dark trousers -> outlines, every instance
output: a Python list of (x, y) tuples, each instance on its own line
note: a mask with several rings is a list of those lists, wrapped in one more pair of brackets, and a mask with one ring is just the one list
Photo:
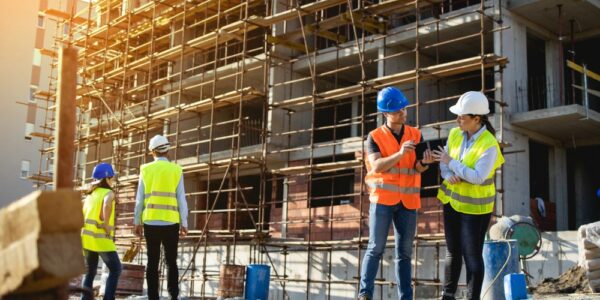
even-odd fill
[(160, 247), (162, 243), (164, 250), (166, 263), (168, 271), (167, 284), (169, 294), (172, 299), (177, 299), (179, 292), (178, 279), (177, 252), (177, 248), (179, 237), (179, 224), (168, 225), (164, 226), (152, 225), (148, 225), (144, 224), (144, 235), (146, 240), (148, 260), (146, 270), (148, 299), (151, 300), (159, 299), (159, 275)]
[[(119, 278), (122, 270), (122, 266), (119, 258), (117, 252), (114, 251), (110, 252), (95, 252), (84, 249), (84, 253), (86, 269), (86, 274), (82, 283), (83, 287), (87, 288), (91, 291), (93, 288), (93, 280), (96, 275), (98, 266), (99, 258), (100, 257), (109, 269), (109, 274), (106, 283), (103, 300), (108, 300), (115, 299), (115, 295)], [(82, 293), (82, 300), (93, 299), (88, 294)]]
[(479, 300), (481, 292), (484, 275), (484, 265), (482, 255), (484, 240), (486, 231), (490, 222), (491, 214), (477, 215), (466, 214), (455, 211), (449, 203), (444, 205), (444, 215), (445, 237), (447, 245), (447, 251), (445, 263), (445, 280), (443, 289), (443, 293), (447, 298), (452, 299), (457, 289), (458, 281), (460, 276), (463, 258), (467, 269), (467, 298)]

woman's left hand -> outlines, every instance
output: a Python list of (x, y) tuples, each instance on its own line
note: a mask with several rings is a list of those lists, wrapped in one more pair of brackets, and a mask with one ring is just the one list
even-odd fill
[(445, 149), (440, 146), (438, 146), (438, 149), (440, 150), (433, 150), (433, 159), (434, 157), (435, 161), (442, 162), (446, 164), (449, 164), (452, 159), (446, 151)]

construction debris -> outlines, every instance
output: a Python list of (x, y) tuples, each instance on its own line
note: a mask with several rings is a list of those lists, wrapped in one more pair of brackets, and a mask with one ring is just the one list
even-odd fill
[(579, 266), (574, 266), (563, 274), (558, 278), (547, 278), (532, 290), (536, 294), (561, 294), (584, 293), (590, 293), (592, 292), (589, 286), (588, 280), (586, 276), (585, 269)]

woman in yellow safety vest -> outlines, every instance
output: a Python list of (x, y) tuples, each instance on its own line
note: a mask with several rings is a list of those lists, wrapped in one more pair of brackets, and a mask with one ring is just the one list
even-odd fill
[[(107, 163), (101, 163), (94, 167), (92, 176), (94, 180), (88, 192), (83, 204), (84, 224), (82, 231), (82, 243), (86, 266), (87, 271), (83, 283), (83, 287), (92, 290), (93, 281), (97, 271), (98, 263), (98, 257), (101, 257), (103, 261), (107, 266), (109, 270), (109, 275), (107, 280), (103, 299), (114, 299), (118, 281), (122, 268), (116, 249), (114, 242), (115, 229), (114, 224), (115, 207), (114, 194), (111, 187), (114, 174), (112, 166)], [(92, 299), (88, 297), (90, 296), (83, 293), (82, 299)]]
[(480, 295), (484, 276), (484, 267), (482, 255), (485, 233), (488, 227), (494, 206), (496, 191), (494, 183), (494, 175), (497, 168), (504, 163), (504, 159), (495, 136), (495, 132), (486, 115), (490, 113), (488, 100), (483, 93), (470, 91), (462, 95), (454, 106), (450, 107), (450, 111), (457, 115), (458, 127), (451, 130), (448, 137), (446, 147), (434, 152), (435, 159), (440, 162), (440, 169), (443, 181), (438, 191), (437, 198), (443, 203), (444, 221), (444, 228), (447, 247), (445, 266), (445, 280), (443, 288), (443, 300), (455, 299), (455, 294), (461, 271), (463, 256), (467, 271), (467, 299), (480, 299)]

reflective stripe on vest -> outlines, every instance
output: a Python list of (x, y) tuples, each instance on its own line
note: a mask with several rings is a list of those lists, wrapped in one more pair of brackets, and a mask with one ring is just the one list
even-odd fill
[(144, 197), (144, 199), (147, 199), (151, 197), (151, 196), (164, 197), (169, 197), (177, 199), (176, 198), (176, 193), (164, 192), (163, 192), (154, 191), (149, 194), (145, 194)]
[(158, 209), (167, 210), (178, 211), (178, 206), (165, 205), (155, 204), (149, 204), (145, 207), (148, 209)]
[(112, 203), (112, 211), (108, 221), (109, 234), (105, 231), (104, 226), (106, 220), (102, 221), (100, 217), (103, 212), (104, 197), (111, 191), (109, 189), (101, 188), (96, 188), (92, 193), (85, 198), (83, 207), (84, 221), (84, 226), (81, 231), (82, 243), (83, 248), (95, 252), (108, 252), (117, 251), (113, 240), (115, 229), (114, 225), (115, 205), (114, 200)]
[[(486, 129), (475, 141), (463, 156), (462, 163), (473, 170), (477, 162), (483, 153), (491, 147), (496, 147), (497, 153), (497, 157), (493, 168), (488, 175), (485, 181), (481, 184), (472, 184), (463, 180), (457, 184), (451, 184), (446, 180), (444, 180), (438, 191), (437, 197), (443, 204), (450, 203), (453, 209), (459, 212), (469, 214), (487, 214), (493, 211), (496, 193), (494, 181), (495, 170), (505, 161), (494, 136)], [(447, 145), (449, 155), (455, 160), (460, 161), (460, 151), (464, 138), (462, 131), (458, 128), (454, 128), (450, 132)]]
[[(103, 228), (102, 225), (102, 223), (92, 219), (85, 219), (84, 222), (86, 224), (88, 224), (96, 226), (98, 228)], [(111, 231), (114, 230), (114, 226), (107, 226)]]
[(392, 192), (406, 194), (411, 194), (420, 193), (420, 188), (412, 187), (401, 187), (393, 184), (379, 183), (367, 183), (368, 186), (373, 189), (380, 189)]
[(144, 186), (144, 210), (142, 214), (142, 221), (160, 221), (174, 223), (179, 223), (180, 219), (176, 191), (182, 175), (182, 170), (180, 166), (174, 163), (162, 160), (158, 160), (141, 166), (141, 176)]
[[(365, 182), (369, 190), (371, 202), (387, 205), (395, 205), (402, 202), (405, 207), (409, 209), (416, 209), (420, 207), (420, 196), (421, 174), (414, 169), (417, 155), (413, 152), (409, 152), (395, 165), (385, 172), (377, 173), (372, 170), (369, 160), (365, 159), (368, 173), (365, 178)], [(421, 140), (421, 134), (419, 130), (408, 125), (404, 125), (404, 132), (400, 144), (391, 131), (384, 125), (370, 132), (371, 137), (376, 143), (380, 150), (381, 157), (387, 157), (399, 151), (402, 143), (410, 140), (418, 142)]]
[(404, 168), (392, 167), (392, 168), (385, 172), (385, 173), (390, 174), (394, 174), (413, 175), (418, 174), (418, 172), (413, 168)]
[(83, 229), (82, 232), (83, 235), (87, 235), (98, 239), (111, 239), (111, 236), (105, 233), (97, 233), (89, 230)]

